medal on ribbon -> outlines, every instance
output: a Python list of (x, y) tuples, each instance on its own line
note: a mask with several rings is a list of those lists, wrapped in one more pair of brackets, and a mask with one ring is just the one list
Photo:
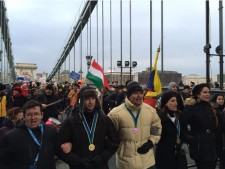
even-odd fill
[(135, 128), (134, 126), (133, 131), (134, 134), (138, 133), (138, 129), (137, 126), (138, 120), (140, 113), (140, 108), (137, 112), (137, 114), (135, 117), (134, 114), (130, 111), (132, 110), (128, 109), (128, 108), (125, 103), (125, 106), (128, 111), (132, 117), (134, 124)]
[(89, 143), (90, 143), (88, 147), (89, 151), (94, 151), (95, 149), (95, 145), (93, 143), (94, 139), (94, 135), (96, 127), (98, 117), (98, 113), (96, 112), (95, 112), (92, 124), (91, 129), (89, 127), (85, 117), (82, 112), (81, 114), (80, 112), (80, 116), (82, 120), (82, 123), (84, 127), (88, 137)]

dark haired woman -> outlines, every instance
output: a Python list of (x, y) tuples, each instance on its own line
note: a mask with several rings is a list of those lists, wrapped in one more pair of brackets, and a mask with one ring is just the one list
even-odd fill
[(225, 145), (224, 141), (225, 123), (225, 113), (224, 106), (225, 108), (224, 101), (224, 95), (222, 94), (217, 94), (211, 99), (211, 103), (215, 111), (218, 121), (218, 126), (216, 130), (216, 137), (217, 151), (220, 162), (219, 167), (221, 169), (225, 169), (225, 149), (224, 151)]
[(18, 121), (22, 119), (23, 117), (23, 111), (21, 107), (15, 107), (7, 111), (7, 115), (5, 119), (4, 118), (3, 127), (0, 128), (0, 144), (2, 141), (2, 136), (7, 132), (14, 128)]
[[(182, 138), (188, 142), (189, 144), (190, 157), (194, 160), (196, 164), (198, 169), (215, 169), (217, 157), (216, 146), (216, 135), (215, 133), (218, 122), (217, 123), (217, 118), (210, 103), (210, 89), (208, 85), (204, 83), (195, 86), (192, 91), (192, 105), (187, 106), (184, 111), (181, 115), (181, 128), (183, 132)], [(188, 124), (191, 127), (188, 130)]]
[(159, 116), (161, 120), (162, 128), (161, 138), (156, 148), (156, 168), (159, 169), (186, 169), (187, 167), (186, 157), (184, 153), (183, 157), (184, 157), (182, 161), (183, 161), (182, 166), (178, 161), (178, 153), (180, 153), (181, 149), (181, 144), (182, 142), (180, 138), (180, 130), (179, 113), (177, 110), (177, 100), (176, 95), (173, 91), (168, 91), (163, 94), (161, 98), (161, 111), (159, 114)]

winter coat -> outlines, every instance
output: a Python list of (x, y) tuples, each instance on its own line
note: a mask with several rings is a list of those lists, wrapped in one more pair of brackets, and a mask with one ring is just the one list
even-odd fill
[[(145, 169), (155, 165), (155, 160), (154, 153), (152, 148), (145, 154), (139, 154), (136, 150), (149, 140), (154, 144), (158, 143), (161, 133), (161, 124), (160, 119), (156, 112), (154, 108), (144, 103), (143, 103), (138, 107), (134, 105), (126, 98), (124, 103), (110, 111), (109, 116), (113, 121), (119, 133), (120, 145), (116, 155), (116, 164), (119, 169)], [(140, 109), (140, 113), (137, 124), (138, 132), (134, 134), (133, 130), (135, 127), (131, 114), (127, 111), (126, 105), (134, 114)]]
[(9, 109), (15, 107), (23, 107), (24, 104), (28, 101), (27, 97), (26, 97), (21, 94), (18, 96), (12, 96), (9, 98), (9, 102), (7, 102), (7, 107), (9, 107)]
[[(161, 118), (162, 129), (161, 138), (156, 148), (156, 168), (159, 169), (178, 169), (178, 163), (176, 157), (178, 151), (181, 151), (181, 141), (180, 144), (177, 144), (176, 139), (177, 141), (177, 129), (175, 124), (168, 116), (169, 113), (171, 116), (174, 115), (174, 112), (162, 112), (159, 114), (160, 120)], [(178, 112), (176, 112), (176, 118), (178, 121), (179, 117)]]
[(120, 94), (118, 90), (115, 91), (107, 96), (104, 100), (106, 103), (107, 101), (111, 110), (115, 107), (116, 107), (120, 105), (124, 102), (126, 96), (126, 92), (124, 91), (121, 93)]
[[(42, 142), (42, 146), (40, 152), (39, 150), (39, 146), (37, 144), (33, 139), (30, 134), (25, 124), (20, 124), (10, 131), (8, 132), (4, 135), (2, 144), (0, 144), (0, 168), (9, 169), (28, 169), (34, 162), (34, 160), (38, 152), (39, 151), (39, 157), (37, 164), (37, 168), (40, 169), (56, 169), (54, 157), (54, 152), (56, 152), (56, 148), (57, 148), (56, 144), (57, 134), (56, 128), (52, 126), (43, 124), (44, 130), (44, 134)], [(41, 138), (41, 132), (39, 128), (32, 130), (37, 139), (40, 140)]]
[[(84, 158), (92, 160), (98, 155), (103, 159), (105, 159), (103, 163), (97, 166), (93, 165), (93, 169), (108, 169), (108, 160), (114, 155), (118, 148), (119, 140), (117, 132), (110, 118), (105, 115), (101, 112), (98, 112), (99, 114), (94, 135), (94, 139), (93, 143), (95, 146), (95, 150), (91, 152), (88, 148), (90, 144), (88, 138), (87, 134), (83, 125), (82, 120), (79, 113), (75, 113), (67, 118), (63, 123), (59, 131), (59, 146), (63, 143), (70, 142), (72, 143), (72, 149), (70, 153), (62, 153), (59, 155), (61, 159), (69, 165), (71, 169), (82, 169), (81, 162)], [(94, 114), (93, 112), (84, 112), (85, 117), (90, 129), (93, 120)]]
[[(182, 137), (189, 145), (190, 157), (195, 160), (200, 161), (214, 161), (217, 159), (216, 146), (216, 136), (215, 132), (216, 126), (216, 117), (213, 111), (208, 102), (201, 101), (196, 103), (193, 101), (188, 101), (189, 103), (193, 103), (193, 105), (190, 105), (186, 107), (180, 118), (182, 133), (183, 133)], [(190, 131), (188, 131), (187, 126), (190, 125)]]
[(5, 117), (6, 115), (6, 102), (7, 104), (6, 100), (6, 96), (4, 95), (2, 96), (0, 96), (0, 117)]
[(7, 132), (14, 128), (14, 125), (12, 120), (8, 118), (5, 118), (3, 124), (4, 124), (3, 127), (0, 128), (0, 145), (2, 142), (2, 138), (6, 132)]
[(215, 111), (216, 111), (216, 115), (218, 120), (218, 125), (216, 129), (216, 138), (217, 152), (219, 156), (224, 155), (224, 148), (225, 144), (224, 140), (225, 126), (225, 113), (224, 106), (220, 106), (216, 104)]
[[(57, 103), (57, 104), (52, 105), (44, 109), (43, 110), (43, 121), (46, 122), (49, 118), (50, 117), (54, 117), (52, 118), (58, 119), (58, 114), (60, 110), (61, 112), (62, 108), (61, 103)], [(56, 101), (60, 100), (61, 99), (57, 96), (53, 94), (51, 95), (41, 94), (43, 95), (39, 95), (34, 99), (36, 100), (43, 104), (47, 104), (47, 105)]]

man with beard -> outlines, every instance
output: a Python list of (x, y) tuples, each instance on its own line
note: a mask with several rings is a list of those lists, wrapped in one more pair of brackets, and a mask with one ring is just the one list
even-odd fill
[(61, 101), (62, 101), (58, 96), (54, 94), (54, 89), (52, 85), (50, 84), (48, 84), (45, 89), (44, 93), (40, 95), (39, 95), (34, 99), (42, 103), (43, 109), (43, 121), (45, 122), (51, 117), (57, 119), (59, 114), (61, 110), (62, 111)]

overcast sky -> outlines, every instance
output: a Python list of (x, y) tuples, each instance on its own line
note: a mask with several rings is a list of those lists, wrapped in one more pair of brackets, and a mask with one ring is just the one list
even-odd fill
[[(9, 20), (9, 24), (13, 55), (15, 59), (15, 63), (33, 63), (37, 64), (39, 73), (45, 72), (51, 73), (66, 44), (79, 15), (79, 13), (83, 8), (84, 1), (78, 0), (18, 0), (15, 4), (15, 0), (6, 0), (7, 12)], [(205, 33), (205, 0), (164, 0), (164, 70), (169, 70), (176, 71), (185, 75), (196, 74), (205, 76), (205, 54), (202, 49), (206, 42)], [(145, 70), (149, 65), (150, 50), (149, 19), (149, 0), (132, 0), (132, 60), (137, 61), (139, 65), (132, 71), (137, 72)], [(98, 1), (98, 6), (98, 33), (98, 55), (97, 52), (97, 26), (96, 8), (93, 12), (91, 19), (91, 55), (102, 65), (102, 7), (102, 1)], [(112, 45), (113, 67), (116, 67), (117, 60), (120, 60), (120, 0), (112, 0)], [(219, 43), (219, 14), (218, 10), (219, 4), (219, 0), (212, 0), (210, 3), (211, 27), (210, 25), (211, 53), (215, 53), (215, 48)], [(158, 45), (161, 43), (161, 0), (153, 0), (153, 35), (152, 39), (153, 53), (153, 63), (155, 56)], [(109, 0), (105, 0), (104, 4), (104, 49), (105, 63), (104, 68), (106, 72), (110, 68), (110, 29)], [(123, 1), (123, 60), (129, 60), (130, 55), (129, 26), (129, 1)], [(87, 46), (87, 29), (84, 28), (83, 34), (82, 65), (83, 72), (86, 72), (87, 69), (85, 56), (90, 53), (90, 45)], [(214, 75), (219, 73), (219, 57), (212, 57), (210, 73)], [(80, 71), (80, 40), (76, 42), (76, 48), (75, 72)], [(74, 50), (72, 49), (69, 60), (61, 68), (74, 70)], [(161, 70), (161, 54), (158, 61), (158, 69)]]

